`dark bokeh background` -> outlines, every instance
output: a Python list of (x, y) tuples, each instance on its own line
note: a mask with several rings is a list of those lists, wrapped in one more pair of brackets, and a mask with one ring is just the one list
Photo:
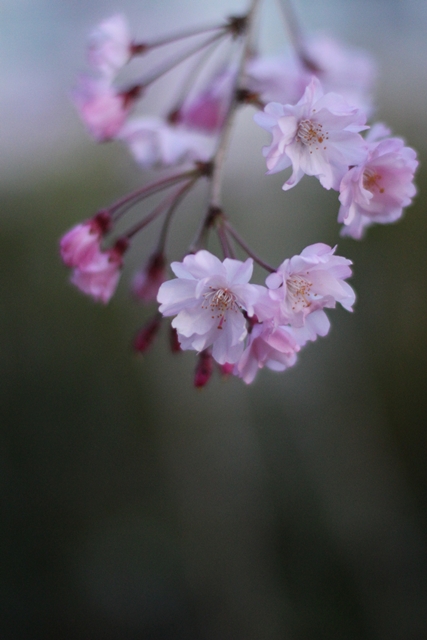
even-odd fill
[[(215, 378), (201, 394), (192, 389), (193, 354), (169, 355), (165, 334), (145, 357), (137, 359), (130, 350), (131, 337), (149, 313), (130, 300), (127, 289), (132, 270), (150, 252), (143, 242), (123, 278), (118, 295), (107, 308), (96, 305), (67, 285), (67, 273), (58, 260), (57, 240), (66, 229), (140, 182), (141, 177), (123, 149), (90, 144), (64, 94), (83, 59), (84, 31), (119, 5), (142, 24), (138, 32), (144, 35), (144, 17), (162, 33), (171, 29), (162, 16), (165, 7), (185, 22), (199, 23), (240, 6), (166, 2), (160, 4), (97, 2), (27, 2), (5, 2), (6, 43), (13, 54), (5, 69), (6, 87), (0, 244), (2, 306), (0, 311), (1, 347), (0, 493), (2, 504), (0, 551), (0, 638), (7, 640), (59, 639), (119, 640), (424, 640), (427, 636), (426, 394), (427, 333), (426, 204), (425, 43), (421, 36), (426, 16), (422, 2), (329, 3), (324, 15), (315, 3), (300, 2), (299, 11), (310, 27), (330, 28), (334, 35), (371, 49), (380, 60), (378, 114), (420, 152), (419, 196), (398, 225), (371, 229), (364, 241), (339, 240), (339, 253), (354, 260), (355, 313), (330, 312), (333, 327), (329, 336), (304, 349), (297, 367), (283, 374), (262, 371), (254, 386)], [(338, 242), (336, 194), (329, 194), (308, 178), (289, 194), (281, 191), (282, 176), (265, 178), (260, 148), (265, 138), (253, 127), (249, 112), (238, 127), (231, 156), (225, 206), (240, 230), (274, 264), (315, 241)], [(179, 242), (190, 232), (195, 206), (174, 229)]]

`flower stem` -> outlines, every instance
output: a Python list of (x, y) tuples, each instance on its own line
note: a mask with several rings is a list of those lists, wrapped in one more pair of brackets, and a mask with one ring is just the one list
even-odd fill
[(180, 188), (175, 194), (175, 199), (172, 203), (167, 212), (161, 231), (158, 243), (157, 249), (157, 253), (164, 253), (166, 242), (171, 220), (174, 213), (181, 202), (194, 185), (198, 179), (198, 177), (195, 177)]
[(203, 42), (204, 43), (199, 43), (183, 52), (179, 55), (175, 55), (170, 60), (153, 70), (151, 74), (137, 82), (145, 88), (170, 71), (190, 57), (209, 46), (226, 35), (227, 35), (227, 31), (222, 30), (220, 33), (217, 33)]
[(175, 101), (175, 106), (170, 110), (169, 119), (173, 121), (174, 117), (178, 114), (182, 106), (190, 91), (190, 89), (194, 84), (199, 74), (208, 60), (213, 54), (215, 50), (221, 42), (217, 40), (208, 48), (206, 50), (203, 55), (198, 58), (188, 71), (187, 75), (181, 84), (178, 96)]
[(234, 258), (235, 256), (233, 248), (229, 242), (226, 231), (222, 223), (217, 226), (217, 232), (223, 252), (225, 258)]
[(245, 241), (225, 218), (222, 221), (222, 225), (225, 229), (248, 255), (258, 264), (267, 271), (271, 273), (276, 271), (276, 269), (264, 261), (260, 258), (253, 252)]
[(175, 208), (189, 188), (191, 186), (195, 183), (199, 176), (195, 177), (177, 190), (167, 196), (155, 207), (153, 211), (142, 220), (135, 225), (126, 233), (126, 237), (129, 239), (148, 225), (153, 221), (166, 209), (170, 207), (168, 214), (169, 216), (171, 209), (173, 212)]
[(190, 250), (197, 251), (202, 244), (206, 236), (208, 230), (213, 224), (214, 220), (217, 215), (222, 215), (221, 202), (223, 170), (232, 127), (233, 119), (235, 113), (239, 105), (238, 90), (243, 82), (245, 75), (245, 66), (251, 52), (251, 37), (254, 21), (255, 12), (261, 0), (251, 0), (247, 14), (240, 22), (245, 27), (244, 35), (245, 39), (243, 45), (239, 66), (231, 92), (232, 92), (230, 102), (212, 162), (213, 169), (212, 169), (209, 199), (209, 203), (206, 215), (192, 244)]
[(200, 175), (200, 168), (196, 167), (197, 168), (171, 176), (145, 186), (132, 192), (121, 198), (104, 210), (111, 215), (115, 217), (116, 220), (132, 207), (139, 202), (146, 198), (172, 186), (177, 183), (182, 181), (188, 178), (192, 178)]
[(251, 37), (254, 21), (255, 12), (261, 0), (251, 0), (245, 23), (245, 38), (239, 66), (232, 92), (232, 96), (221, 134), (213, 160), (214, 166), (211, 183), (211, 189), (209, 201), (211, 207), (220, 207), (221, 200), (222, 180), (222, 176), (234, 115), (239, 104), (237, 93), (240, 86), (243, 82), (245, 74), (245, 66), (250, 54)]
[(204, 219), (202, 221), (198, 230), (195, 238), (191, 244), (189, 248), (189, 253), (194, 253), (200, 249), (205, 244), (208, 231), (215, 223), (218, 217), (224, 216), (222, 210), (218, 207), (208, 207), (208, 209)]
[(315, 63), (308, 54), (306, 50), (304, 36), (293, 5), (292, 0), (279, 0), (280, 7), (284, 16), (285, 22), (289, 35), (291, 43), (297, 55), (304, 66), (310, 71), (316, 73), (321, 70)]
[(229, 24), (220, 24), (222, 25), (208, 26), (188, 29), (150, 42), (144, 42), (140, 45), (138, 44), (132, 45), (136, 47), (140, 46), (144, 47), (145, 51), (151, 50), (155, 48), (170, 44), (178, 41), (184, 39), (197, 36), (214, 31), (229, 31)]

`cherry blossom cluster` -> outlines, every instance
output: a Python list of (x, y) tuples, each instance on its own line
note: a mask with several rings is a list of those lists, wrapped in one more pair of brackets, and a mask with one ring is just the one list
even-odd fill
[[(376, 68), (367, 54), (347, 49), (329, 39), (303, 37), (289, 3), (283, 5), (291, 37), (292, 53), (266, 57), (257, 49), (255, 27), (261, 0), (251, 0), (246, 15), (230, 17), (221, 23), (142, 42), (136, 41), (124, 16), (116, 15), (102, 22), (89, 37), (88, 55), (89, 73), (80, 77), (73, 93), (73, 101), (90, 135), (98, 142), (115, 141), (125, 145), (141, 168), (154, 168), (161, 172), (159, 178), (118, 199), (66, 233), (60, 243), (61, 260), (72, 269), (71, 283), (95, 300), (108, 303), (117, 288), (126, 253), (131, 247), (133, 238), (154, 221), (161, 220), (158, 240), (132, 281), (132, 295), (144, 304), (160, 304), (135, 337), (134, 348), (142, 353), (152, 345), (166, 317), (170, 319), (171, 351), (193, 350), (198, 354), (194, 383), (199, 388), (208, 382), (216, 365), (222, 375), (234, 375), (251, 384), (260, 368), (282, 371), (295, 364), (301, 347), (328, 333), (331, 324), (324, 310), (340, 304), (351, 312), (356, 294), (346, 281), (351, 275), (350, 260), (335, 254), (336, 249), (322, 243), (313, 244), (275, 267), (259, 257), (234, 227), (222, 204), (225, 158), (235, 117), (244, 106), (255, 109), (254, 122), (271, 134), (271, 142), (263, 149), (268, 175), (291, 169), (282, 190), (294, 188), (305, 175), (316, 177), (324, 188), (338, 191), (340, 234), (360, 239), (371, 224), (396, 222), (415, 194), (414, 175), (417, 165), (416, 153), (382, 123), (366, 124), (373, 113), (372, 92)], [(166, 279), (172, 223), (188, 193), (201, 182), (207, 183), (207, 204), (200, 217), (199, 229), (182, 260), (170, 263), (174, 278)], [(152, 84), (185, 65), (178, 89), (173, 90), (167, 110), (162, 115), (144, 113), (144, 97)], [(141, 64), (144, 74), (127, 86), (119, 84), (123, 68)], [(137, 206), (144, 211), (138, 221), (122, 231), (127, 212)], [(263, 284), (251, 282), (255, 262), (268, 273)], [(207, 249), (211, 233), (215, 233), (223, 256), (218, 257)], [(161, 65), (150, 63), (150, 54), (153, 49), (166, 51)]]
[(216, 256), (205, 250), (186, 256), (182, 262), (174, 262), (171, 266), (176, 278), (163, 283), (159, 290), (160, 312), (165, 316), (175, 316), (171, 326), (176, 330), (182, 350), (191, 349), (205, 354), (201, 364), (206, 368), (206, 354), (225, 368), (225, 372), (235, 374), (248, 383), (252, 382), (259, 368), (266, 367), (276, 371), (282, 371), (295, 364), (298, 350), (309, 341), (327, 334), (330, 325), (323, 308), (334, 308), (337, 301), (350, 312), (355, 299), (354, 291), (344, 280), (351, 275), (350, 260), (334, 255), (335, 249), (323, 244), (308, 246), (300, 255), (284, 261), (266, 280), (266, 286), (250, 284), (254, 262), (250, 257), (244, 262), (228, 258), (221, 262)]
[(381, 123), (373, 125), (365, 139), (359, 133), (369, 128), (366, 124), (366, 111), (347, 102), (343, 96), (332, 92), (324, 93), (321, 83), (314, 75), (299, 101), (294, 105), (271, 102), (266, 105), (263, 112), (255, 115), (255, 121), (272, 134), (272, 143), (264, 149), (268, 171), (271, 175), (292, 166), (292, 173), (283, 186), (284, 191), (292, 188), (306, 175), (317, 177), (324, 188), (339, 191), (340, 208), (337, 221), (345, 223), (340, 233), (360, 239), (366, 228), (374, 223), (395, 222), (402, 214), (403, 208), (411, 203), (416, 190), (412, 180), (418, 164), (414, 150), (405, 146), (402, 139), (390, 137), (390, 131)]

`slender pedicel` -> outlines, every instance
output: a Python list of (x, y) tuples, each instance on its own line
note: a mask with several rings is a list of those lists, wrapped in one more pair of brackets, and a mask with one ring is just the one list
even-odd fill
[(228, 221), (229, 220), (223, 219), (222, 223), (224, 227), (227, 231), (246, 253), (258, 264), (267, 271), (271, 273), (276, 271), (276, 269), (267, 263), (254, 253), (249, 246), (232, 226)]

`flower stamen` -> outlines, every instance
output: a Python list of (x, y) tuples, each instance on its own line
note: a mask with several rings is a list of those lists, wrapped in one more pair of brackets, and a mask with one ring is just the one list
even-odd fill
[(384, 193), (384, 188), (379, 185), (378, 181), (382, 179), (382, 176), (378, 174), (371, 168), (367, 167), (363, 173), (363, 187), (367, 190), (373, 193), (376, 188), (380, 193)]
[[(328, 140), (328, 132), (323, 132), (323, 125), (319, 123), (314, 122), (311, 120), (305, 119), (300, 122), (298, 128), (296, 135), (297, 140), (306, 146), (311, 146), (314, 144), (321, 144)], [(316, 146), (316, 150), (318, 150), (319, 146)]]
[(222, 329), (222, 325), (227, 321), (225, 315), (228, 310), (237, 311), (241, 308), (237, 301), (237, 297), (233, 292), (226, 288), (222, 288), (216, 289), (212, 287), (209, 287), (210, 291), (203, 294), (203, 297), (207, 303), (203, 308), (207, 309), (209, 306), (212, 313), (212, 319), (216, 316), (219, 320), (218, 329)]
[(299, 309), (308, 307), (312, 304), (308, 298), (311, 292), (312, 283), (308, 281), (300, 275), (293, 275), (286, 280), (287, 291), (292, 303), (292, 309), (293, 311), (297, 310), (297, 306)]

